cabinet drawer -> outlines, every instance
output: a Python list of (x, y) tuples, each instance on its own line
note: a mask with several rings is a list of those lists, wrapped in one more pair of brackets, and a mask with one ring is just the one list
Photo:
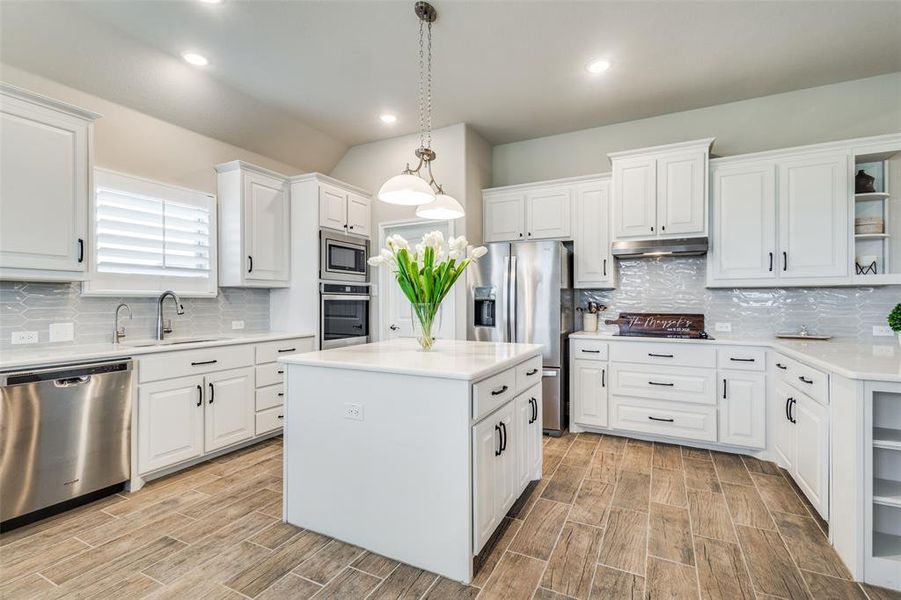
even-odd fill
[(285, 365), (276, 362), (256, 366), (256, 386), (259, 387), (283, 383), (284, 379), (284, 375)]
[(708, 404), (716, 404), (716, 394), (715, 371), (688, 367), (673, 367), (631, 364), (610, 363), (610, 377), (611, 393), (616, 394), (658, 399)]
[(711, 406), (645, 399), (613, 396), (611, 400), (611, 426), (618, 429), (658, 434), (702, 441), (716, 441), (716, 406)]
[(716, 364), (716, 349), (711, 346), (703, 347), (701, 342), (696, 344), (682, 343), (656, 343), (634, 342), (614, 343), (610, 351), (611, 360), (616, 361), (660, 365), (668, 365), (715, 368)]
[(254, 350), (253, 345), (233, 345), (186, 351), (168, 352), (141, 358), (139, 362), (139, 382), (146, 382), (212, 372), (229, 369), (253, 366)]
[(259, 435), (279, 429), (283, 427), (283, 407), (277, 407), (258, 412), (255, 414), (255, 435)]
[(598, 340), (573, 340), (572, 345), (572, 358), (576, 359), (595, 360), (608, 360), (608, 343)]
[(542, 356), (537, 356), (520, 364), (515, 367), (515, 371), (516, 393), (520, 393), (535, 384), (541, 382), (542, 376)]
[(759, 348), (733, 347), (719, 347), (717, 350), (717, 366), (721, 369), (749, 370), (754, 371), (764, 371), (766, 364), (766, 350)]
[(255, 410), (259, 411), (283, 405), (284, 401), (284, 386), (280, 384), (270, 386), (256, 389)]
[(310, 352), (314, 349), (314, 337), (307, 337), (305, 338), (298, 338), (261, 343), (256, 345), (256, 364), (262, 364), (275, 361), (283, 355)]
[(778, 354), (774, 362), (775, 371), (778, 379), (798, 390), (803, 392), (821, 404), (829, 405), (828, 392), (828, 375), (817, 369), (810, 367), (783, 355)]
[(472, 410), (473, 418), (477, 420), (514, 397), (515, 395), (516, 378), (515, 367), (474, 384), (472, 389), (473, 403)]

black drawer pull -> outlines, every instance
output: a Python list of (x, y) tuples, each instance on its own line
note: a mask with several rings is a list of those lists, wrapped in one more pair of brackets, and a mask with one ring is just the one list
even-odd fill
[(780, 363), (776, 363), (776, 367), (782, 370), (787, 370), (787, 366)]
[(277, 352), (279, 353), (292, 352), (296, 351), (296, 348), (291, 347), (293, 348), (282, 349), (278, 349)]
[(670, 422), (670, 423), (674, 422), (674, 419), (670, 418), (660, 418), (652, 416), (648, 416), (648, 419), (656, 421), (666, 422)]
[(526, 371), (526, 376), (531, 376), (535, 375), (538, 371), (538, 369), (533, 369), (527, 372)]
[(666, 383), (660, 382), (648, 381), (648, 384), (651, 385), (669, 387), (673, 387), (675, 383)]
[(214, 360), (202, 361), (191, 362), (191, 366), (198, 366), (215, 364), (219, 361), (215, 359)]
[(283, 397), (284, 395), (284, 393), (282, 392), (280, 392), (278, 393), (277, 394), (278, 397)]
[(591, 350), (581, 349), (581, 352), (585, 353), (589, 353), (598, 354), (602, 351), (598, 350)]
[(814, 383), (813, 380), (808, 379), (803, 376), (799, 376), (799, 380), (807, 384), (812, 384)]
[(508, 390), (508, 386), (507, 385), (503, 385), (500, 389), (491, 391), (491, 396), (496, 396), (502, 394)]
[(284, 417), (284, 415), (277, 415), (278, 420), (279, 419), (283, 419)]
[(651, 357), (673, 358), (674, 358), (674, 355), (670, 354), (666, 354), (648, 353), (648, 356)]
[(729, 361), (740, 362), (755, 362), (756, 360), (757, 359), (751, 358), (740, 358), (730, 357)]
[(284, 374), (284, 370), (279, 370), (278, 369), (277, 374)]

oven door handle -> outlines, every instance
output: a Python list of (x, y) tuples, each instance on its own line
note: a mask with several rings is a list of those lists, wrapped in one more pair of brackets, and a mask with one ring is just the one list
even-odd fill
[(331, 294), (323, 294), (320, 299), (327, 301), (368, 301), (372, 298), (368, 295), (357, 295)]

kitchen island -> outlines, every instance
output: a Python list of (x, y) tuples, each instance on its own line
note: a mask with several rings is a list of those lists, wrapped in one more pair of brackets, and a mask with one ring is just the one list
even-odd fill
[(422, 352), (413, 339), (401, 339), (284, 357), (286, 388), (284, 443), (284, 517), (287, 522), (468, 584), (473, 578), (473, 560), (494, 532), (511, 506), (532, 480), (540, 479), (542, 464), (541, 439), (541, 345), (440, 340), (430, 352)]

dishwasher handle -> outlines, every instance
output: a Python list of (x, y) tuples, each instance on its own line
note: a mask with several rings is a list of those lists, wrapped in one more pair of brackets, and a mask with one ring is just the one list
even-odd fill
[(79, 385), (88, 383), (91, 379), (91, 375), (83, 375), (85, 376), (80, 376), (64, 378), (54, 380), (54, 385), (59, 388), (73, 387)]

